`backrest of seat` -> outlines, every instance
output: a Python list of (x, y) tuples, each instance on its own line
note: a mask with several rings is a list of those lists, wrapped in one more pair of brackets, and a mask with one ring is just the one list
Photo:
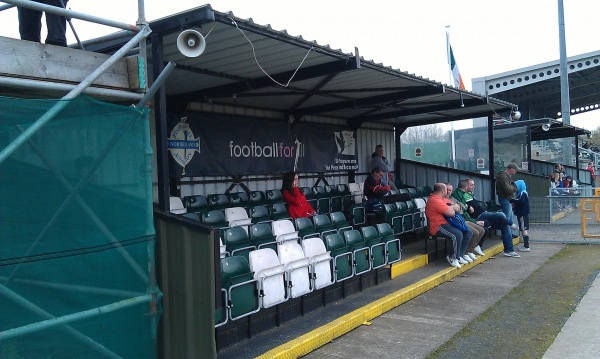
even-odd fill
[(209, 209), (208, 203), (206, 197), (202, 195), (193, 195), (191, 196), (187, 196), (183, 198), (183, 203), (187, 210), (187, 212), (191, 212), (199, 214), (206, 213)]
[(300, 237), (304, 237), (304, 236), (316, 233), (316, 231), (313, 223), (311, 219), (307, 217), (300, 217), (295, 219), (294, 218), (294, 223), (297, 231), (298, 231)]
[(364, 241), (363, 237), (359, 231), (357, 230), (349, 230), (344, 232), (344, 236), (346, 244), (349, 247), (354, 247), (360, 245), (364, 245)]
[(201, 218), (202, 222), (217, 228), (223, 228), (228, 226), (228, 223), (222, 210), (211, 210), (206, 213), (202, 214)]
[(302, 193), (307, 199), (311, 199), (314, 195), (311, 187), (300, 187), (299, 189)]
[(250, 245), (250, 238), (248, 234), (243, 227), (231, 227), (226, 229), (223, 233), (223, 239), (224, 243), (228, 248), (228, 250), (230, 246), (238, 246), (242, 244), (246, 245)]
[(375, 227), (371, 226), (366, 226), (361, 228), (362, 234), (365, 241), (365, 242), (373, 240), (378, 239), (380, 238), (379, 233)]
[(248, 215), (245, 208), (241, 207), (229, 207), (225, 209), (225, 217), (229, 224), (229, 226), (246, 226), (250, 224), (251, 220)]
[(346, 246), (346, 244), (342, 235), (336, 233), (334, 234), (330, 234), (326, 236), (325, 241), (325, 245), (327, 249), (328, 250), (332, 252), (343, 250), (345, 250)]
[(187, 210), (184, 206), (182, 200), (178, 197), (173, 197), (173, 196), (169, 198), (170, 204), (170, 212), (176, 214), (182, 214), (187, 212)]
[(424, 186), (423, 189), (423, 193), (424, 195), (422, 196), (426, 197), (430, 196), (430, 195), (432, 191), (431, 187), (427, 186)]
[(363, 202), (363, 198), (362, 191), (358, 183), (349, 183), (348, 186), (350, 191), (353, 196), (355, 205), (356, 204), (362, 204)]
[(271, 223), (263, 222), (261, 223), (257, 223), (250, 225), (249, 231), (252, 242), (256, 247), (260, 249), (264, 245), (273, 249), (277, 249), (274, 243), (276, 238), (273, 233)]
[(277, 241), (284, 241), (290, 239), (298, 239), (298, 233), (296, 230), (292, 221), (287, 219), (281, 219), (272, 222), (272, 231), (274, 236), (276, 237)]
[(280, 203), (284, 202), (281, 190), (277, 189), (270, 189), (266, 191), (267, 202), (272, 203)]
[(399, 194), (409, 194), (408, 189), (406, 188), (399, 188), (398, 191)]
[(221, 267), (222, 283), (225, 288), (229, 288), (232, 284), (236, 284), (232, 280), (233, 278), (248, 274), (252, 274), (250, 268), (249, 263), (247, 259), (241, 256), (230, 256), (221, 259)]
[(270, 222), (271, 218), (268, 208), (264, 205), (256, 205), (251, 207), (250, 207), (249, 211), (250, 213), (250, 217), (253, 223), (266, 222)]
[(394, 236), (394, 233), (391, 227), (388, 223), (378, 223), (376, 226), (378, 232), (380, 237), (383, 238), (390, 236)]
[(208, 194), (207, 199), (209, 206), (212, 210), (217, 209), (223, 209), (229, 206), (229, 201), (228, 197), (224, 194)]
[(250, 196), (249, 200), (251, 206), (259, 205), (263, 205), (267, 203), (266, 197), (264, 192), (262, 191), (256, 190), (250, 192)]
[(327, 248), (326, 250), (325, 244), (320, 238), (316, 237), (310, 237), (302, 240), (302, 245), (304, 249), (305, 256), (309, 258), (320, 254), (327, 253)]
[(349, 224), (343, 212), (339, 211), (335, 212), (331, 212), (330, 215), (331, 223), (334, 227), (339, 228), (349, 226)]
[(412, 197), (410, 198), (415, 198), (417, 194), (417, 192), (416, 188), (412, 187), (408, 187), (410, 188), (407, 188), (408, 194)]
[(199, 221), (200, 219), (196, 213), (188, 213), (190, 212), (182, 214), (182, 216), (188, 218), (192, 220)]
[(242, 191), (238, 192), (228, 193), (229, 205), (238, 207), (237, 206), (246, 208), (249, 206), (250, 202), (248, 194)]
[(330, 218), (327, 214), (318, 214), (314, 216), (313, 217), (314, 226), (317, 231), (321, 231), (324, 229), (330, 229), (332, 226)]
[(286, 203), (279, 202), (277, 203), (272, 203), (270, 206), (271, 219), (276, 220), (290, 218), (287, 208), (285, 204)]

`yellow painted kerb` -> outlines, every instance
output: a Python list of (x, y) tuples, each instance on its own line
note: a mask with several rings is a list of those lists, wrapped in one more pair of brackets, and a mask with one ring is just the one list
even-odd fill
[[(446, 268), (432, 275), (351, 312), (327, 324), (301, 336), (285, 344), (279, 346), (257, 357), (257, 359), (276, 358), (295, 358), (305, 355), (367, 322), (443, 283), (466, 271), (476, 265), (503, 251), (503, 246), (501, 243), (486, 249), (486, 255), (475, 262), (464, 265), (459, 269), (453, 268)], [(413, 266), (413, 269), (422, 262), (424, 258), (415, 258), (414, 261), (408, 260), (400, 267), (404, 270)], [(517, 237), (514, 242), (518, 243), (519, 239)]]

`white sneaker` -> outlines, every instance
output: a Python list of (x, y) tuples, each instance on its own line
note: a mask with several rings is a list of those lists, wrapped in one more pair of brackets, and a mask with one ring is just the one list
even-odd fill
[(474, 261), (479, 258), (473, 253), (470, 252), (466, 254)]
[(470, 263), (463, 258), (463, 257), (460, 257), (456, 260), (461, 264), (467, 264)]
[(480, 246), (479, 245), (475, 247), (474, 250), (475, 253), (481, 256), (484, 256), (485, 254), (482, 250)]
[(461, 268), (461, 264), (459, 264), (458, 260), (454, 259), (452, 259), (450, 263), (450, 265), (456, 268)]
[(514, 223), (511, 225), (511, 229), (513, 230), (517, 230), (520, 228), (515, 224)]
[(474, 260), (467, 255), (469, 254), (464, 254), (466, 255), (462, 256), (464, 260), (465, 260), (470, 263), (474, 262), (472, 261)]
[(519, 247), (518, 250), (522, 252), (529, 252), (531, 251), (529, 247), (525, 248), (527, 247)]
[(520, 255), (515, 252), (504, 252), (504, 256), (516, 258), (520, 258)]

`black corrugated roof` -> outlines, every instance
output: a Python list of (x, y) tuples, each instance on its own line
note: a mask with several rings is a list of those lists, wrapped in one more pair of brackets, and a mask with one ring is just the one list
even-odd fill
[[(274, 30), (268, 25), (258, 25), (251, 19), (239, 19), (233, 14), (214, 11), (209, 4), (150, 22), (154, 36), (162, 36), (164, 62), (174, 61), (178, 66), (166, 82), (167, 105), (171, 111), (183, 110), (190, 102), (209, 102), (215, 104), (234, 105), (283, 113), (282, 120), (293, 118), (300, 121), (304, 115), (331, 117), (347, 121), (349, 126), (359, 128), (364, 122), (381, 122), (404, 126), (420, 125), (485, 116), (494, 113), (510, 111), (514, 104), (464, 91), (365, 59), (356, 53), (347, 53), (281, 31)], [(196, 29), (206, 37), (206, 50), (198, 57), (186, 57), (179, 52), (176, 45), (177, 37), (184, 28)], [(119, 44), (113, 40), (96, 44), (90, 49), (101, 52), (115, 51)]]

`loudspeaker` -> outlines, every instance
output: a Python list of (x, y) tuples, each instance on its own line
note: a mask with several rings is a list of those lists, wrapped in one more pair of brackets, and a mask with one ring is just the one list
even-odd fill
[(202, 54), (206, 47), (206, 42), (203, 36), (199, 32), (194, 30), (189, 29), (180, 33), (177, 39), (177, 47), (180, 52), (185, 56), (190, 57), (196, 57)]

